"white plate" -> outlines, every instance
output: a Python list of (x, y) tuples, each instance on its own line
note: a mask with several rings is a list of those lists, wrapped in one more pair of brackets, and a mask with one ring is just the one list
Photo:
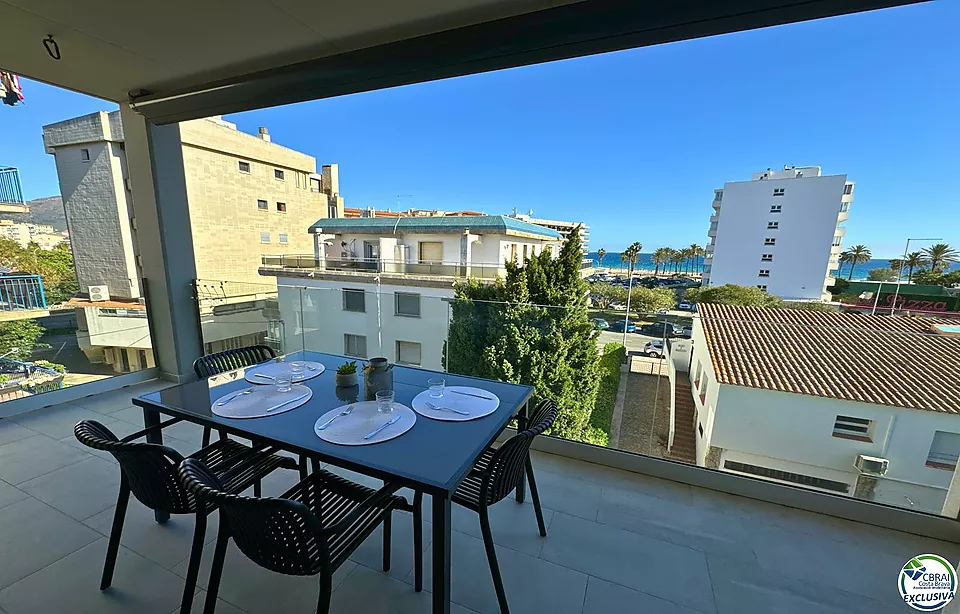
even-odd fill
[[(314, 429), (317, 436), (328, 442), (341, 445), (368, 445), (390, 440), (403, 434), (412, 428), (416, 421), (416, 414), (407, 406), (395, 402), (392, 413), (382, 413), (377, 411), (376, 401), (364, 401), (341, 406), (326, 413), (317, 420)], [(367, 440), (364, 437), (397, 415), (401, 418), (395, 423), (385, 428), (376, 435)], [(354, 410), (346, 416), (338, 416), (324, 431), (318, 428), (350, 405), (354, 405)]]
[[(264, 385), (272, 384), (274, 380), (267, 378), (255, 377), (256, 374), (268, 375), (272, 378), (279, 374), (291, 372), (290, 362), (271, 362), (265, 363), (248, 368), (245, 372), (245, 378), (249, 383)], [(324, 372), (325, 368), (323, 364), (315, 361), (304, 361), (306, 365), (305, 369), (302, 375), (292, 380), (295, 382), (303, 382), (319, 375)]]
[[(416, 412), (429, 418), (444, 421), (468, 421), (486, 416), (496, 411), (501, 401), (495, 394), (479, 388), (460, 386), (446, 386), (443, 395), (440, 399), (429, 397), (429, 390), (422, 392), (415, 397), (411, 404)], [(444, 407), (468, 413), (470, 415), (462, 415), (452, 411), (442, 410), (435, 410), (428, 407), (427, 403), (440, 407)], [(484, 399), (468, 395), (476, 395), (489, 397), (489, 399)], [(458, 392), (468, 393), (470, 394), (458, 394)]]
[(293, 385), (289, 391), (282, 393), (277, 391), (276, 386), (253, 386), (244, 390), (251, 390), (248, 394), (239, 395), (243, 391), (234, 391), (219, 398), (212, 404), (212, 413), (222, 417), (239, 419), (264, 417), (278, 415), (296, 408), (309, 401), (313, 393), (311, 389), (302, 385)]

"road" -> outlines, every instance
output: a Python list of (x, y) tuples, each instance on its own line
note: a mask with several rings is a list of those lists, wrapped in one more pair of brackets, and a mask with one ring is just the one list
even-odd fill
[(109, 376), (116, 375), (110, 365), (90, 363), (79, 347), (75, 333), (53, 334), (42, 336), (40, 342), (52, 346), (48, 348), (36, 348), (31, 354), (30, 360), (47, 360), (51, 362), (63, 364), (69, 373), (78, 375), (101, 376)]

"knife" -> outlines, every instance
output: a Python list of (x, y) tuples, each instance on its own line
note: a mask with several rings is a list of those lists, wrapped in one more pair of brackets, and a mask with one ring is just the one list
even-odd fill
[(479, 398), (487, 400), (497, 400), (487, 396), (475, 394), (467, 392), (464, 392), (456, 390), (449, 390), (449, 392), (466, 396), (470, 396), (472, 397)]
[(387, 427), (399, 421), (402, 415), (398, 414), (392, 418), (388, 421), (373, 431), (366, 435), (363, 439), (367, 440), (375, 436)]
[(250, 377), (258, 377), (267, 379), (273, 381), (275, 381), (275, 376), (272, 376), (258, 372), (250, 373)]
[(305, 399), (310, 396), (310, 393), (307, 393), (281, 403), (267, 409), (266, 412), (268, 413), (291, 403)]

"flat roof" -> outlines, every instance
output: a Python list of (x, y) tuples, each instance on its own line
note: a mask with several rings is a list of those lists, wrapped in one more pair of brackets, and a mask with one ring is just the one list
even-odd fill
[(319, 220), (309, 228), (309, 232), (337, 233), (380, 234), (387, 235), (407, 233), (441, 233), (460, 232), (467, 230), (498, 234), (525, 234), (547, 239), (562, 239), (562, 235), (554, 230), (502, 215), (482, 215), (478, 216), (412, 217), (390, 218), (327, 218)]

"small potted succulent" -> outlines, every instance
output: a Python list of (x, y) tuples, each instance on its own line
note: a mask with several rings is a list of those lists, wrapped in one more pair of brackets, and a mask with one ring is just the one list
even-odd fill
[(336, 372), (335, 378), (337, 387), (349, 387), (358, 385), (357, 374), (357, 365), (356, 361), (350, 361), (339, 366)]

